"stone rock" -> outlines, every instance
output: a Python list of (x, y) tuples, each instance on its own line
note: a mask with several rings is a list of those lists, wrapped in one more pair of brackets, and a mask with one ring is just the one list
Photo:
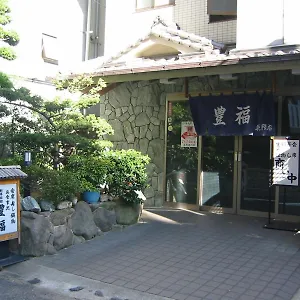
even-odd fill
[(130, 104), (130, 93), (128, 89), (126, 88), (126, 84), (121, 84), (113, 90), (111, 90), (109, 96), (110, 96), (109, 99), (110, 104), (115, 108), (119, 108), (123, 106), (129, 106)]
[(50, 221), (50, 219), (45, 217), (41, 215), (36, 215), (34, 219), (25, 217), (23, 216), (21, 219), (21, 255), (28, 256), (42, 256), (47, 254), (51, 254), (55, 253), (55, 249), (53, 249), (53, 245), (49, 244), (50, 236), (54, 230), (53, 226)]
[(115, 112), (113, 112), (110, 114), (108, 119), (110, 120), (114, 120), (116, 117), (116, 116)]
[(134, 134), (136, 138), (138, 138), (140, 133), (140, 132), (138, 127), (135, 127), (134, 130)]
[(106, 110), (105, 113), (105, 115), (109, 116), (112, 112), (111, 110)]
[(140, 147), (139, 147), (141, 152), (145, 154), (147, 154), (148, 150), (148, 146), (149, 142), (147, 139), (143, 139), (141, 140), (140, 141)]
[(122, 201), (118, 201), (116, 206), (115, 208), (116, 218), (117, 224), (124, 225), (131, 225), (137, 223), (139, 219), (143, 206), (142, 204), (123, 203)]
[(124, 131), (125, 136), (127, 136), (133, 133), (133, 131), (130, 123), (128, 120), (123, 123)]
[(72, 230), (75, 235), (82, 236), (87, 240), (89, 240), (99, 234), (99, 232), (98, 228), (95, 223), (93, 218), (93, 214), (90, 207), (89, 206), (86, 202), (81, 201), (76, 204), (75, 208), (75, 212), (72, 216), (71, 218), (72, 222)]
[(136, 126), (141, 126), (148, 125), (150, 122), (150, 120), (145, 112), (140, 113), (139, 115), (137, 115), (135, 123), (136, 123)]
[(157, 168), (156, 165), (150, 162), (146, 167), (146, 170), (149, 178), (151, 178), (156, 171)]
[(22, 211), (21, 213), (21, 217), (24, 218), (31, 219), (35, 219), (37, 216), (37, 214), (33, 212), (26, 211)]
[(158, 176), (158, 190), (159, 192), (163, 192), (164, 188), (164, 173), (159, 173)]
[(148, 130), (146, 136), (146, 137), (149, 141), (152, 140), (152, 134), (150, 130)]
[(109, 135), (109, 139), (113, 142), (118, 142), (125, 141), (125, 138), (123, 129), (123, 125), (121, 121), (117, 119), (115, 120), (110, 121), (110, 124), (114, 130), (114, 135), (110, 136)]
[(147, 107), (146, 109), (146, 113), (149, 118), (151, 118), (153, 114), (153, 107)]
[(164, 145), (163, 140), (159, 139), (155, 139), (150, 141), (148, 149), (148, 154), (150, 157), (153, 163), (157, 166), (163, 166), (163, 155), (161, 155), (162, 150)]
[(159, 138), (160, 136), (159, 137), (160, 133), (159, 130), (159, 126), (154, 126), (153, 130), (152, 131), (152, 138), (155, 139)]
[(59, 203), (57, 207), (58, 210), (62, 210), (70, 208), (72, 208), (72, 202), (70, 201), (64, 201), (60, 203)]
[(111, 211), (115, 209), (116, 203), (113, 201), (110, 201), (106, 202), (100, 203), (100, 207), (105, 208), (103, 209), (109, 210)]
[(160, 134), (159, 132), (160, 135), (159, 136), (161, 140), (164, 140), (165, 132), (164, 124), (162, 121), (160, 128)]
[(51, 216), (51, 212), (49, 211), (44, 211), (46, 212), (41, 212), (40, 215), (42, 215), (47, 218), (49, 218)]
[(70, 209), (66, 209), (53, 212), (50, 217), (51, 221), (54, 226), (64, 225), (65, 224), (69, 224), (69, 222), (71, 215), (76, 211), (72, 208), (68, 208)]
[(73, 239), (72, 243), (73, 245), (80, 244), (85, 242), (85, 239), (81, 236), (79, 236), (73, 235)]
[[(92, 212), (99, 208), (101, 204), (101, 202), (100, 202), (93, 204), (89, 204), (90, 207)], [(102, 194), (101, 197), (102, 199)]]
[(134, 113), (133, 107), (131, 104), (128, 109), (129, 114), (132, 116)]
[(118, 107), (115, 111), (116, 113), (116, 117), (120, 117), (122, 113), (121, 109), (119, 108)]
[(165, 105), (166, 101), (166, 93), (162, 92), (164, 93), (161, 93), (160, 98), (160, 103), (161, 107), (163, 105)]
[(41, 200), (40, 203), (41, 210), (44, 212), (51, 212), (55, 211), (55, 207), (54, 204), (50, 202), (45, 200)]
[(29, 196), (28, 196), (24, 198), (23, 198), (21, 202), (22, 209), (25, 211), (29, 211), (37, 213), (40, 213), (41, 211), (41, 209), (38, 203), (33, 197)]
[(159, 124), (160, 126), (160, 122), (159, 119), (155, 117), (151, 117), (150, 119), (151, 123), (158, 126)]
[(166, 112), (165, 114), (165, 109), (162, 109), (162, 106), (158, 114), (158, 119), (162, 121), (165, 120), (165, 116)]
[(133, 143), (135, 138), (134, 134), (129, 134), (126, 138), (128, 143)]
[(124, 122), (124, 121), (129, 119), (130, 116), (128, 112), (127, 112), (123, 114), (119, 117), (120, 122), (121, 121)]
[(153, 177), (152, 180), (152, 187), (155, 191), (158, 190), (158, 178), (157, 177)]
[(150, 198), (154, 197), (154, 191), (153, 187), (147, 187), (144, 192), (144, 196), (145, 195), (147, 199)]
[(122, 112), (123, 114), (127, 112), (128, 111), (128, 107), (121, 107)]
[(141, 126), (140, 129), (140, 138), (142, 139), (146, 137), (146, 134), (148, 129), (148, 125), (143, 125), (145, 126)]
[(133, 108), (134, 112), (134, 113), (136, 116), (140, 114), (140, 112), (141, 114), (143, 110), (142, 106), (136, 106)]
[(112, 228), (115, 223), (116, 225), (116, 216), (114, 211), (110, 211), (105, 209), (106, 208), (99, 207), (98, 209), (93, 212), (94, 220), (95, 223), (97, 227), (99, 227), (103, 232), (110, 231)]
[(135, 119), (135, 115), (131, 115), (128, 120), (131, 124)]
[(137, 99), (139, 98), (132, 96), (131, 98), (131, 102), (132, 106), (136, 106), (137, 104)]
[(56, 250), (60, 250), (64, 248), (66, 248), (72, 245), (73, 243), (73, 234), (71, 230), (68, 226), (64, 225), (60, 225), (58, 226), (54, 226), (54, 240), (53, 245)]

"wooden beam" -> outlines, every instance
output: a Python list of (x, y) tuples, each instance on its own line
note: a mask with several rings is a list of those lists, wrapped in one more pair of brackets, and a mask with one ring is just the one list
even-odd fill
[(109, 84), (98, 93), (100, 93), (100, 97), (101, 96), (107, 93), (115, 88), (122, 83), (116, 83), (118, 82)]

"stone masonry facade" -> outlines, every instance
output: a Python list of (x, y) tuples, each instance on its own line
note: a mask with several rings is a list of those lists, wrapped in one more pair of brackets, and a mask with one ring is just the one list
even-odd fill
[[(182, 93), (184, 90), (184, 79), (176, 79), (176, 84), (168, 85), (160, 84), (158, 80), (154, 81), (146, 81), (122, 83), (102, 97), (100, 105), (100, 116), (106, 119), (112, 126), (115, 132), (114, 136), (109, 137), (116, 149), (134, 149), (150, 156), (151, 162), (148, 167), (148, 182), (149, 186), (145, 191), (145, 196), (147, 197), (146, 206), (154, 206), (158, 207), (163, 205), (164, 197), (163, 193), (164, 189), (164, 175), (165, 133), (166, 97), (168, 93)], [(189, 78), (189, 92), (243, 89), (256, 89), (263, 90), (272, 88), (272, 76), (270, 72), (255, 73), (239, 74), (237, 80), (231, 81), (224, 81), (220, 80), (219, 76), (199, 77)], [(291, 85), (292, 81), (290, 72), (278, 72), (278, 88), (287, 84)]]
[(164, 142), (165, 128), (165, 118), (166, 94), (171, 89), (167, 86), (161, 85), (157, 82), (141, 81), (143, 82), (135, 82), (123, 83), (105, 95), (100, 104), (100, 115), (108, 121), (114, 129), (115, 134), (109, 138), (114, 144), (116, 149), (134, 149), (140, 151), (144, 154), (148, 154), (152, 162), (148, 165), (148, 182), (149, 186), (144, 192), (147, 199), (145, 206), (163, 206), (163, 191), (164, 154), (165, 146)]

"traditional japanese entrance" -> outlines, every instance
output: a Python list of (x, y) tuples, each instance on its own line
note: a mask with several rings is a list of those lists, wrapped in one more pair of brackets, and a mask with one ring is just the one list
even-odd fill
[[(243, 127), (247, 130), (256, 130), (254, 137), (245, 131), (240, 137), (236, 134), (224, 134), (220, 132), (222, 126), (230, 122), (223, 116), (229, 111), (229, 107), (218, 104), (215, 111), (212, 106), (212, 128), (216, 132), (210, 133), (206, 122), (205, 127), (206, 133), (196, 139), (192, 133), (188, 141), (183, 141), (187, 135), (185, 127), (193, 119), (189, 103), (186, 99), (182, 100), (167, 101), (166, 144), (166, 173), (165, 198), (168, 205), (207, 210), (258, 216), (267, 216), (269, 192), (268, 188), (269, 180), (270, 140), (269, 134), (274, 133), (274, 123), (271, 118), (260, 124), (261, 120), (256, 120), (251, 123), (247, 116), (256, 109), (261, 112), (261, 108), (267, 110), (266, 106), (262, 108), (261, 103), (256, 103), (257, 107), (252, 106), (252, 98), (246, 99), (251, 105), (245, 103), (237, 106), (231, 114), (233, 118), (230, 130), (236, 130), (237, 125)], [(274, 211), (275, 191), (272, 195), (272, 211)], [(208, 120), (209, 113), (205, 113), (204, 120)]]
[[(256, 137), (250, 136), (234, 137), (212, 136), (203, 136), (201, 139), (202, 151), (201, 164), (200, 205), (202, 209), (249, 215), (265, 216), (268, 210), (269, 188), (268, 190), (269, 178), (270, 137)], [(272, 211), (274, 211), (274, 203), (275, 195), (273, 192), (272, 197)]]

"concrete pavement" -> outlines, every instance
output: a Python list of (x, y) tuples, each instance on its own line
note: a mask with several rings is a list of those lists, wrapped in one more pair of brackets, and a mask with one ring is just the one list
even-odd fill
[[(8, 268), (9, 272), (16, 273), (26, 280), (37, 278), (41, 280), (40, 287), (54, 289), (67, 297), (71, 297), (76, 293), (77, 299), (99, 299), (95, 292), (100, 290), (103, 295), (102, 299), (140, 299), (151, 300), (170, 299), (191, 300), (212, 299), (278, 300), (293, 299), (300, 286), (300, 236), (290, 232), (262, 229), (265, 219), (231, 215), (218, 215), (169, 209), (153, 209), (143, 214), (143, 222), (127, 228), (121, 232), (112, 232), (88, 242), (64, 250), (56, 255), (38, 258)], [(70, 293), (69, 287), (83, 286), (84, 290)]]

